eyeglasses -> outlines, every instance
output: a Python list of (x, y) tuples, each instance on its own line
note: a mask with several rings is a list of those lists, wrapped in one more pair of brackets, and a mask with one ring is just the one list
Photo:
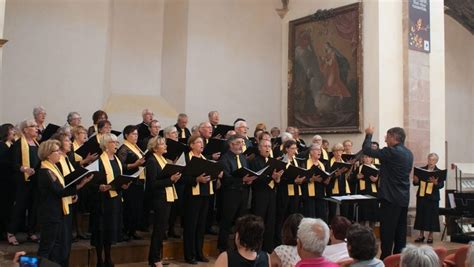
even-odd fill
[(28, 125), (30, 126), (26, 126), (29, 128), (38, 128), (38, 125)]

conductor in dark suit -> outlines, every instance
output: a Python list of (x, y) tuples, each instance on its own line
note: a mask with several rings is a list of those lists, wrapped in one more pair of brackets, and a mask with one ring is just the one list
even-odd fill
[(400, 253), (406, 244), (407, 214), (407, 209), (409, 204), (410, 184), (409, 176), (413, 165), (413, 155), (411, 151), (403, 145), (406, 137), (405, 132), (401, 127), (395, 127), (388, 130), (385, 139), (387, 147), (380, 149), (372, 149), (371, 145), (374, 128), (370, 126), (365, 130), (366, 136), (363, 145), (363, 153), (371, 157), (379, 158), (381, 163), (380, 172), (379, 198), (380, 202), (380, 217), (381, 255), (380, 259), (383, 259), (392, 254)]
[(219, 161), (223, 169), (224, 174), (223, 174), (221, 190), (222, 196), (222, 216), (220, 222), (220, 228), (218, 240), (218, 248), (221, 252), (227, 250), (228, 246), (228, 238), (231, 232), (235, 219), (245, 214), (247, 210), (250, 186), (257, 177), (247, 175), (242, 178), (236, 177), (232, 175), (233, 172), (243, 167), (249, 167), (246, 159), (244, 155), (242, 155), (242, 148), (244, 140), (242, 136), (235, 135), (228, 138), (229, 151), (222, 155)]

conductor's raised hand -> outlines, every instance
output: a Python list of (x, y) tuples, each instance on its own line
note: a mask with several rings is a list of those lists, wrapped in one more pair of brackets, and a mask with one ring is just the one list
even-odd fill
[(372, 135), (374, 132), (375, 128), (369, 124), (369, 125), (365, 130), (366, 135)]

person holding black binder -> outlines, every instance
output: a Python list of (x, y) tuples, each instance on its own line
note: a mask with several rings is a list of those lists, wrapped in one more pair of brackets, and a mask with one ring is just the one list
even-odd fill
[[(252, 200), (252, 213), (261, 217), (266, 225), (263, 238), (262, 250), (271, 253), (274, 248), (274, 240), (276, 221), (276, 196), (277, 186), (284, 171), (283, 169), (277, 172), (274, 168), (273, 172), (267, 174), (263, 177), (255, 180), (252, 186), (252, 191), (253, 195)], [(250, 169), (257, 172), (264, 168), (268, 163), (272, 146), (270, 140), (259, 140), (258, 147), (259, 153), (253, 160), (249, 162)]]
[(36, 188), (35, 173), (40, 163), (38, 156), (38, 126), (35, 120), (26, 120), (20, 123), (20, 127), (21, 137), (11, 146), (12, 160), (16, 190), (14, 206), (13, 206), (11, 219), (7, 231), (7, 237), (9, 244), (14, 245), (19, 244), (15, 236), (19, 228), (22, 227), (25, 220), (26, 211), (28, 215), (27, 226), (26, 228), (29, 240), (33, 242), (38, 242), (39, 238), (35, 233), (35, 229), (37, 220), (36, 207), (34, 201)]
[[(290, 177), (284, 172), (277, 191), (277, 206), (278, 208), (276, 214), (276, 229), (281, 229), (284, 222), (288, 216), (294, 213), (297, 213), (299, 208), (301, 191), (301, 185), (306, 177)], [(301, 164), (296, 158), (297, 146), (296, 140), (290, 139), (283, 143), (283, 161), (287, 163), (287, 166), (292, 165), (299, 168)], [(281, 235), (280, 231), (276, 231), (276, 245), (281, 244)]]
[(248, 163), (246, 159), (242, 154), (242, 148), (244, 141), (244, 137), (237, 135), (232, 135), (227, 141), (229, 145), (229, 150), (221, 156), (219, 163), (222, 167), (224, 172), (222, 180), (221, 192), (222, 196), (222, 213), (220, 221), (220, 226), (218, 240), (218, 248), (221, 252), (227, 250), (228, 246), (228, 238), (231, 233), (231, 229), (236, 218), (246, 214), (248, 211), (247, 207), (249, 199), (250, 184), (257, 178), (254, 176), (246, 175), (243, 177), (236, 177), (234, 174), (235, 171), (244, 167), (248, 168)]
[[(355, 194), (369, 195), (377, 197), (378, 189), (378, 170), (373, 163), (373, 158), (366, 155), (363, 155), (359, 166), (355, 167), (352, 173), (350, 178), (355, 186)], [(364, 202), (359, 204), (358, 213), (358, 220), (361, 225), (366, 225), (368, 221), (368, 223), (370, 228), (374, 229), (375, 224), (378, 220), (378, 202), (374, 201)]]
[(99, 132), (98, 129), (98, 124), (99, 122), (104, 120), (108, 120), (108, 116), (106, 112), (102, 110), (98, 110), (94, 112), (92, 116), (93, 124), (93, 125), (89, 127), (87, 133), (88, 137), (93, 136), (91, 135), (96, 134)]
[[(203, 254), (203, 246), (207, 215), (209, 207), (209, 197), (214, 194), (214, 187), (211, 179), (222, 178), (222, 172), (216, 177), (212, 177), (207, 173), (202, 173), (198, 176), (186, 175), (183, 179), (185, 183), (184, 196), (184, 216), (183, 220), (184, 224), (184, 232), (183, 239), (185, 262), (195, 265), (196, 261), (203, 262), (210, 262)], [(194, 157), (203, 159), (207, 159), (202, 154), (203, 149), (204, 147), (202, 137), (194, 135), (189, 138), (189, 144), (191, 151), (185, 154), (185, 158), (187, 165)]]
[[(328, 210), (327, 201), (323, 199), (326, 197), (326, 185), (321, 175), (314, 175), (310, 178), (309, 183), (304, 184), (302, 191), (303, 195), (302, 198), (303, 206), (303, 210), (305, 217), (319, 218), (327, 222), (328, 220)], [(322, 150), (320, 145), (313, 143), (309, 149), (309, 156), (305, 163), (306, 169), (310, 169), (314, 166), (322, 171), (326, 171), (326, 168), (323, 162), (320, 161), (321, 153)]]
[(178, 136), (179, 140), (185, 143), (188, 143), (188, 141), (191, 135), (191, 133), (187, 127), (188, 121), (188, 117), (185, 113), (181, 113), (178, 115), (177, 122), (174, 126), (175, 126), (178, 132)]
[[(342, 167), (336, 171), (336, 173), (332, 176), (326, 189), (327, 196), (342, 196), (351, 194), (349, 184), (346, 178), (346, 173), (349, 169), (346, 167)], [(329, 166), (332, 172), (334, 170), (337, 162), (344, 163), (342, 156), (344, 149), (343, 145), (341, 143), (337, 143), (332, 147), (333, 156), (329, 162)], [(330, 202), (328, 206), (329, 210), (328, 219), (331, 222), (335, 215), (336, 215), (337, 205), (336, 203)], [(349, 218), (349, 206), (345, 205), (340, 205), (340, 215)]]
[[(117, 150), (118, 142), (116, 135), (109, 133), (105, 133), (101, 135), (100, 146), (103, 152), (99, 158), (99, 173), (96, 178), (92, 181), (95, 193), (93, 199), (95, 204), (91, 212), (90, 218), (91, 222), (91, 245), (95, 247), (97, 255), (97, 266), (103, 266), (108, 267), (113, 266), (111, 255), (111, 246), (120, 240), (122, 233), (122, 190), (128, 189), (128, 183), (119, 187), (113, 186), (113, 181), (123, 173), (123, 166), (119, 159), (115, 154)], [(104, 257), (101, 256), (104, 251)]]
[(60, 163), (62, 157), (60, 148), (62, 144), (57, 140), (47, 140), (40, 145), (38, 151), (38, 156), (41, 161), (41, 167), (38, 171), (37, 178), (39, 198), (38, 207), (38, 216), (41, 232), (41, 238), (38, 250), (38, 256), (51, 260), (63, 266), (68, 266), (72, 233), (71, 224), (70, 205), (75, 201), (72, 196), (76, 195), (76, 192), (92, 179), (92, 176), (85, 177), (76, 185), (67, 186), (65, 180), (64, 175), (56, 165)]
[[(123, 192), (123, 204), (124, 240), (134, 239), (135, 240), (141, 240), (142, 238), (136, 232), (139, 227), (140, 220), (142, 219), (142, 208), (144, 199), (145, 181), (145, 173), (141, 172), (138, 179), (137, 179), (132, 182), (127, 190)], [(117, 156), (120, 160), (122, 164), (124, 174), (129, 175), (136, 173), (145, 162), (144, 152), (137, 146), (138, 136), (138, 128), (134, 125), (128, 125), (123, 129), (124, 140), (123, 145), (117, 150)]]
[[(438, 177), (432, 176), (426, 181), (415, 175), (413, 177), (413, 185), (418, 186), (416, 208), (416, 214), (414, 228), (415, 229), (420, 231), (420, 236), (414, 241), (421, 244), (425, 239), (424, 232), (428, 231), (427, 243), (433, 243), (433, 232), (440, 232), (439, 215), (439, 206), (440, 194), (439, 190), (444, 187), (444, 180)], [(430, 171), (439, 171), (436, 165), (439, 159), (438, 155), (435, 153), (430, 153), (427, 158), (428, 164), (421, 168)]]
[(154, 154), (150, 155), (146, 163), (146, 186), (151, 190), (154, 214), (153, 229), (149, 251), (148, 262), (150, 266), (163, 266), (162, 257), (163, 242), (168, 225), (169, 216), (172, 203), (176, 200), (177, 196), (174, 185), (181, 177), (181, 173), (176, 173), (170, 176), (165, 176), (161, 174), (168, 162), (164, 157), (163, 154), (167, 152), (167, 148), (165, 138), (158, 136), (149, 140), (148, 149)]

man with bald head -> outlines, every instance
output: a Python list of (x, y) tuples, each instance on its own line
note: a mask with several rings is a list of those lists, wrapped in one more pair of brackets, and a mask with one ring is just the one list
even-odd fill
[(329, 240), (330, 234), (328, 225), (322, 219), (303, 218), (298, 228), (297, 235), (297, 250), (301, 260), (296, 265), (296, 267), (338, 267), (339, 265), (324, 258), (322, 255)]

